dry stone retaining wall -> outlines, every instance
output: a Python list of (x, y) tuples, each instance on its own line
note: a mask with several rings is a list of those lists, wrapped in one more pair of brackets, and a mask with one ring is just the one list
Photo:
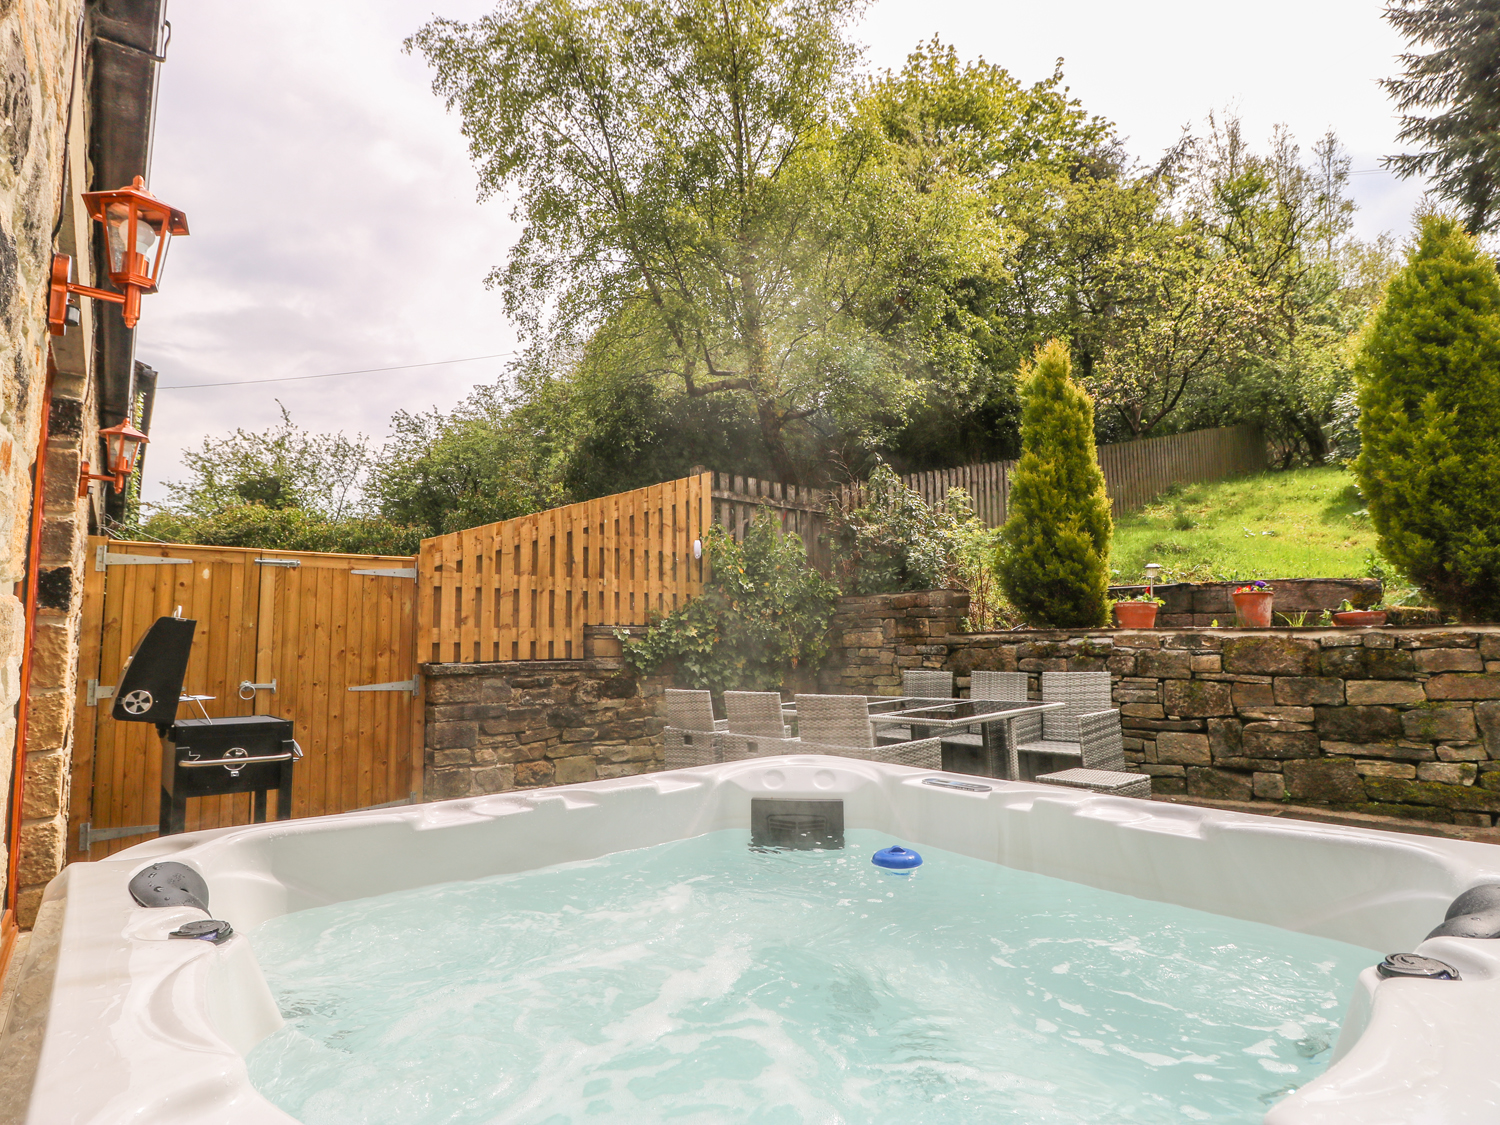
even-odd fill
[(929, 630), (963, 615), (962, 594), (933, 592), (846, 599), (836, 619), (843, 645), (824, 673), (824, 690), (881, 692), (896, 688), (903, 667), (948, 668), (963, 687), (971, 670), (1106, 670), (1112, 673), (1131, 768), (1153, 775), (1153, 791), (1222, 799), (1308, 804), (1466, 825), (1490, 826), (1500, 809), (1500, 630), (1494, 627), (1243, 631), (1228, 629), (1046, 631), (939, 635)]
[(661, 768), (662, 681), (638, 679), (616, 659), (525, 661), (481, 664), (426, 664), (422, 669), (426, 679), (424, 797), (437, 800), (638, 774)]
[(968, 594), (938, 590), (908, 593), (841, 597), (831, 627), (834, 644), (819, 678), (820, 690), (832, 693), (893, 693), (900, 689), (902, 671), (913, 668), (942, 668), (951, 650), (947, 638), (958, 631), (968, 609)]

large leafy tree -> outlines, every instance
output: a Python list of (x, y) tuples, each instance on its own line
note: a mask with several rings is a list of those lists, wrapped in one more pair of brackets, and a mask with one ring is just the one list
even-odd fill
[(1205, 134), (1192, 140), (1181, 174), (1186, 209), (1201, 228), (1212, 253), (1242, 270), (1254, 316), (1237, 353), (1225, 357), (1217, 378), (1192, 397), (1186, 416), (1199, 425), (1251, 420), (1261, 423), (1285, 462), (1300, 458), (1321, 463), (1331, 450), (1324, 428), (1332, 421), (1336, 402), (1353, 387), (1347, 344), (1375, 302), (1395, 263), (1387, 239), (1364, 245), (1351, 236), (1353, 204), (1347, 196), (1348, 158), (1331, 132), (1318, 139), (1307, 158), (1286, 129), (1277, 127), (1266, 150), (1253, 150), (1234, 116), (1210, 119)]
[(1403, 114), (1399, 140), (1421, 146), (1421, 151), (1389, 157), (1385, 163), (1402, 177), (1429, 176), (1438, 193), (1460, 211), (1469, 230), (1478, 234), (1500, 228), (1500, 6), (1493, 0), (1392, 0), (1385, 11), (1386, 19), (1413, 44), (1433, 48), (1425, 53), (1403, 53), (1404, 74), (1382, 82)]
[(1064, 86), (1060, 66), (1050, 77), (1028, 86), (986, 60), (962, 61), (954, 48), (933, 40), (914, 51), (900, 70), (877, 75), (860, 95), (862, 104), (894, 147), (899, 172), (920, 192), (956, 177), (965, 178), (981, 194), (991, 220), (1005, 233), (998, 268), (958, 279), (951, 296), (967, 315), (962, 327), (978, 354), (978, 362), (926, 387), (921, 401), (886, 447), (902, 468), (921, 469), (1016, 456), (1019, 445), (1015, 371), (1040, 342), (1067, 330), (1068, 298), (1059, 282), (1063, 256), (1052, 231), (1075, 182), (1117, 169), (1118, 145), (1109, 122), (1088, 114)]
[(554, 403), (544, 399), (525, 403), (495, 387), (479, 388), (451, 412), (396, 412), (391, 421), (391, 436), (369, 478), (368, 497), (383, 515), (397, 522), (422, 528), (429, 537), (524, 515), (564, 502), (554, 461), (556, 434)]
[(955, 279), (984, 272), (998, 242), (979, 199), (962, 177), (949, 176), (921, 191), (895, 172), (890, 142), (848, 102), (858, 54), (844, 34), (859, 0), (503, 0), (494, 13), (468, 24), (436, 19), (408, 41), (435, 67), (434, 87), (460, 115), (484, 193), (510, 192), (526, 226), (506, 266), (491, 275), (538, 351), (565, 357), (613, 318), (627, 317), (658, 370), (670, 373), (686, 396), (740, 395), (752, 410), (764, 450), (779, 476), (800, 478), (788, 431), (819, 417), (833, 418), (844, 431), (871, 432), (904, 413), (925, 373), (973, 364), (967, 336), (946, 330), (966, 314), (949, 296)]
[(1406, 266), (1395, 276), (1365, 335), (1359, 357), (1362, 450), (1355, 466), (1380, 542), (1381, 552), (1430, 593), (1440, 606), (1466, 620), (1500, 621), (1500, 360), (1500, 283), (1494, 261), (1478, 253), (1474, 240), (1451, 218), (1428, 216)]

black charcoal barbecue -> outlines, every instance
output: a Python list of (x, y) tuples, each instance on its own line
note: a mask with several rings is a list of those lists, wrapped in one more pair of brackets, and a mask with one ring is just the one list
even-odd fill
[(302, 757), (291, 720), (261, 715), (177, 720), (178, 702), (208, 698), (181, 696), (196, 622), (163, 616), (143, 636), (122, 673), (111, 717), (122, 722), (150, 722), (157, 726), (162, 746), (159, 834), (164, 835), (183, 832), (188, 798), (254, 792), (254, 821), (266, 821), (268, 790), (277, 789), (276, 819), (290, 819), (293, 766)]

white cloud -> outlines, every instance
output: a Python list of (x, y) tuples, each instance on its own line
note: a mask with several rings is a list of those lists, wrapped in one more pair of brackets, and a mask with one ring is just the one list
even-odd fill
[[(180, 1), (171, 8), (174, 35), (161, 83), (151, 189), (187, 213), (194, 233), (174, 247), (160, 294), (145, 299), (137, 355), (160, 370), (163, 386), (380, 367), (510, 351), (517, 340), (498, 296), (481, 285), (518, 233), (502, 200), (476, 202), (475, 179), (457, 123), (431, 93), (424, 61), (401, 53), (401, 40), (433, 16), (432, 6), (393, 0)], [(1049, 4), (952, 0), (887, 0), (872, 7), (860, 30), (872, 66), (898, 66), (914, 44), (937, 34), (967, 57), (982, 55), (1028, 81), (1048, 75), (1057, 56), (1065, 56), (1068, 82), (1089, 109), (1116, 121), (1135, 155), (1153, 156), (1209, 110), (1234, 105), (1257, 140), (1284, 121), (1307, 146), (1330, 125), (1345, 139), (1357, 169), (1377, 168), (1379, 156), (1394, 150), (1395, 117), (1376, 80), (1392, 73), (1401, 43), (1380, 18), (1380, 0), (1273, 0), (1251, 7), (1190, 0), (1056, 0)], [(261, 428), (274, 422), (279, 397), (303, 426), (383, 434), (392, 411), (452, 405), (477, 384), (494, 382), (505, 361), (301, 382), (161, 393), (157, 401), (145, 496), (160, 498), (162, 479), (178, 475), (181, 449), (237, 426)], [(1380, 174), (1355, 177), (1362, 234), (1404, 230), (1420, 189)], [(442, 0), (440, 14), (466, 20), (490, 8), (485, 0)]]

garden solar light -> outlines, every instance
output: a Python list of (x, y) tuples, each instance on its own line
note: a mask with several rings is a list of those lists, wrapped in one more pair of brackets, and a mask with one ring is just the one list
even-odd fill
[(139, 431), (127, 419), (114, 426), (103, 429), (99, 432), (100, 438), (104, 440), (106, 453), (106, 474), (92, 474), (90, 463), (84, 462), (80, 464), (79, 498), (86, 496), (90, 481), (111, 481), (114, 492), (118, 493), (124, 490), (126, 480), (134, 471), (141, 446), (149, 442), (148, 436)]
[(107, 274), (122, 293), (70, 282), (71, 258), (64, 254), (54, 254), (48, 315), (49, 329), (53, 335), (62, 335), (69, 323), (67, 294), (75, 293), (121, 304), (124, 324), (131, 329), (138, 323), (140, 295), (157, 291), (171, 236), (189, 234), (185, 213), (160, 201), (144, 188), (142, 177), (136, 176), (130, 186), (112, 191), (84, 193), (82, 198), (90, 216), (104, 225), (108, 257)]
[(1163, 568), (1161, 564), (1157, 563), (1147, 563), (1144, 568), (1149, 591), (1159, 579)]

